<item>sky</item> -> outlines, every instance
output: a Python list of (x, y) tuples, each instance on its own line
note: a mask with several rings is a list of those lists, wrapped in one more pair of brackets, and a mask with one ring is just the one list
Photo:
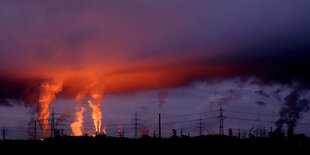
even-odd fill
[[(122, 0), (108, 1), (91, 0), (87, 1), (79, 0), (49, 0), (43, 1), (1, 0), (0, 6), (0, 125), (9, 131), (18, 128), (28, 130), (32, 120), (51, 116), (42, 114), (46, 109), (43, 103), (47, 103), (50, 113), (53, 106), (60, 113), (70, 113), (70, 118), (63, 122), (68, 129), (67, 133), (71, 135), (70, 124), (75, 118), (74, 113), (82, 107), (86, 108), (84, 123), (85, 133), (90, 127), (93, 131), (92, 118), (92, 111), (87, 101), (93, 99), (102, 112), (102, 119), (109, 132), (109, 125), (106, 121), (114, 119), (116, 124), (131, 121), (135, 112), (146, 118), (142, 121), (148, 129), (150, 136), (156, 129), (153, 122), (159, 112), (176, 122), (179, 121), (172, 115), (214, 112), (222, 105), (226, 112), (231, 111), (231, 120), (227, 117), (227, 126), (235, 129), (240, 128), (250, 129), (258, 121), (244, 121), (235, 118), (259, 119), (266, 120), (264, 126), (269, 129), (272, 125), (274, 129), (294, 129), (299, 133), (306, 133), (310, 125), (307, 127), (308, 116), (310, 76), (308, 67), (310, 62), (309, 44), (310, 36), (310, 3), (306, 0), (295, 1), (283, 0), (240, 0), (236, 1), (220, 0), (216, 1), (202, 0), (187, 1), (183, 0), (136, 0), (126, 1)], [(218, 131), (217, 119), (204, 122), (209, 133)], [(8, 134), (15, 138), (27, 137), (29, 133)], [(188, 124), (187, 128), (195, 128), (196, 124)], [(166, 128), (186, 128), (179, 125)], [(271, 114), (272, 117), (260, 118)], [(199, 117), (194, 115), (186, 115), (183, 119), (188, 116)], [(219, 115), (215, 113), (209, 117)]]

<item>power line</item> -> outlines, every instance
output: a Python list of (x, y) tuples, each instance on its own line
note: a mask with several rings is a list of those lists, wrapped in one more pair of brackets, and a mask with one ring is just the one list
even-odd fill
[[(219, 128), (220, 128), (219, 134), (224, 134), (224, 130), (229, 129), (225, 127), (223, 122), (224, 118), (238, 120), (256, 122), (270, 123), (274, 125), (274, 121), (268, 120), (261, 120), (253, 119), (249, 116), (250, 117), (246, 117), (246, 115), (257, 115), (257, 113), (245, 112), (240, 111), (228, 110), (220, 108), (220, 109), (212, 112), (220, 112), (219, 116), (202, 117), (202, 114), (206, 114), (206, 113), (210, 114), (210, 112), (196, 113), (187, 113), (175, 115), (163, 115), (165, 116), (158, 115), (158, 120), (152, 119), (150, 123), (149, 121), (147, 125), (148, 129), (151, 126), (155, 132), (158, 124), (158, 131), (160, 131), (160, 136), (167, 136), (171, 132), (167, 132), (173, 127), (176, 127), (178, 129), (186, 130), (197, 135), (202, 135), (203, 131), (211, 128), (205, 128), (202, 121), (216, 118), (220, 118), (220, 124)], [(51, 130), (51, 136), (56, 136), (56, 131), (59, 126), (66, 126), (62, 129), (59, 129), (59, 131), (66, 131), (67, 134), (72, 128), (66, 128), (67, 124), (60, 124), (56, 127), (53, 123), (55, 120), (55, 114), (54, 109), (49, 121), (51, 126), (47, 129), (41, 129), (38, 133), (37, 129), (37, 123), (43, 123), (42, 120), (34, 120), (35, 124), (31, 126), (31, 132), (30, 132), (28, 128), (21, 128), (11, 127), (5, 128), (11, 130), (11, 129), (17, 133), (23, 133), (21, 132), (27, 133), (27, 129), (30, 133), (34, 133), (34, 138), (39, 135), (41, 131), (46, 130)], [(126, 130), (129, 136), (132, 136), (133, 131), (136, 139), (138, 136), (138, 125), (140, 125), (140, 120), (137, 111), (135, 114), (134, 123), (127, 121), (122, 120), (122, 126), (129, 127)], [(114, 123), (118, 120), (116, 118), (113, 122), (112, 120), (105, 119), (106, 124), (108, 133), (117, 133), (117, 126), (121, 123)], [(310, 126), (310, 123), (298, 123), (297, 125)], [(190, 116), (196, 116), (200, 113), (200, 119), (194, 119)], [(93, 128), (84, 128), (83, 131), (88, 131), (93, 130)], [(236, 117), (233, 115), (234, 113), (239, 114), (247, 114), (245, 115), (240, 115)], [(224, 117), (224, 112), (232, 115), (233, 116), (225, 115)], [(68, 119), (63, 121), (68, 122)], [(270, 116), (275, 116), (273, 115), (267, 115)], [(198, 131), (197, 128), (197, 123), (198, 125)], [(212, 126), (212, 131), (214, 130)], [(221, 121), (221, 117), (223, 118)], [(163, 120), (161, 119), (166, 118)]]
[(225, 112), (232, 113), (244, 114), (249, 115), (256, 115), (257, 116), (259, 114), (263, 114), (263, 116), (272, 117), (276, 117), (279, 115), (273, 114), (259, 113), (244, 112), (232, 110), (224, 110)]
[(2, 130), (2, 136), (3, 138), (1, 139), (6, 140), (6, 129), (4, 127)]
[(217, 110), (213, 111), (204, 112), (194, 113), (187, 113), (183, 114), (171, 115), (167, 115), (161, 117), (163, 118), (168, 118), (183, 117), (188, 116), (199, 115), (212, 113), (217, 112), (219, 111)]
[(201, 120), (199, 119), (204, 120), (206, 120), (216, 118), (216, 116), (212, 116), (212, 117), (203, 118), (197, 119), (186, 120), (180, 121), (176, 121), (164, 122), (161, 124), (178, 124), (190, 122), (196, 122)]
[(257, 120), (253, 119), (243, 118), (236, 117), (226, 116), (226, 118), (240, 120), (250, 121), (257, 122), (273, 123), (274, 123), (274, 121), (262, 120)]

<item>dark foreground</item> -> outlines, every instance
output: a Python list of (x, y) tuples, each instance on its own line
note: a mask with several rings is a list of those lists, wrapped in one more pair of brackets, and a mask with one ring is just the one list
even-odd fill
[(117, 153), (121, 152), (128, 153), (144, 153), (148, 154), (153, 153), (161, 153), (161, 154), (170, 152), (181, 153), (186, 153), (202, 154), (198, 152), (213, 152), (212, 154), (216, 152), (233, 152), (237, 151), (251, 154), (261, 152), (267, 153), (270, 152), (283, 152), (292, 151), (296, 153), (302, 151), (310, 152), (310, 138), (303, 136), (296, 136), (288, 138), (287, 137), (277, 138), (258, 138), (240, 139), (236, 137), (221, 136), (215, 135), (211, 136), (189, 137), (167, 138), (158, 139), (158, 138), (145, 137), (138, 139), (120, 138), (100, 136), (94, 137), (60, 137), (50, 138), (43, 140), (4, 140), (0, 141), (0, 148), (3, 152), (4, 150), (19, 151), (32, 151), (38, 153), (44, 151), (47, 153), (54, 153), (66, 151), (73, 153), (76, 152), (80, 153), (85, 152), (97, 152), (100, 154), (108, 154), (105, 152), (113, 152)]

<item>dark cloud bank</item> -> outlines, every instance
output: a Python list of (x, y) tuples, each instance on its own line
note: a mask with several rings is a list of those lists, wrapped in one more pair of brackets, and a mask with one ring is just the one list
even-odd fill
[[(97, 68), (114, 65), (121, 66), (118, 70), (112, 70), (111, 74), (139, 73), (141, 69), (131, 69), (137, 66), (144, 66), (144, 61), (154, 59), (142, 69), (150, 71), (151, 75), (156, 73), (169, 74), (178, 74), (170, 79), (159, 75), (158, 86), (130, 86), (129, 91), (142, 91), (148, 89), (164, 89), (183, 86), (199, 81), (208, 81), (234, 78), (238, 77), (245, 80), (253, 77), (258, 85), (265, 85), (280, 84), (289, 86), (292, 90), (289, 95), (284, 98), (283, 106), (280, 111), (280, 119), (275, 123), (279, 130), (286, 124), (290, 130), (295, 127), (301, 112), (308, 112), (309, 100), (301, 96), (310, 88), (310, 74), (309, 70), (310, 62), (310, 12), (310, 1), (240, 1), (236, 2), (220, 1), (202, 1), (134, 1), (130, 3), (122, 1), (109, 2), (101, 1), (10, 1), (0, 1), (0, 53), (0, 104), (9, 107), (14, 99), (17, 102), (24, 102), (26, 106), (35, 104), (38, 97), (38, 88), (41, 82), (48, 80), (53, 77), (31, 76), (26, 78), (22, 76), (14, 77), (14, 73), (22, 70), (26, 72), (34, 68), (48, 66), (69, 66), (74, 70), (78, 70), (88, 62), (95, 63)], [(179, 72), (178, 69), (187, 67), (191, 66), (188, 70)], [(257, 93), (264, 96), (269, 96), (262, 91)], [(261, 100), (258, 104), (266, 105)], [(65, 95), (68, 88), (63, 90)], [(130, 79), (124, 83), (131, 83)]]

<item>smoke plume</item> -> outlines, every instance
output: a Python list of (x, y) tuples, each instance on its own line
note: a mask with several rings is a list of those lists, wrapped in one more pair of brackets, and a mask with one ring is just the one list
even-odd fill
[(82, 136), (83, 134), (83, 122), (84, 124), (83, 115), (84, 111), (85, 113), (85, 108), (81, 107), (80, 108), (79, 110), (77, 107), (78, 110), (75, 115), (75, 119), (76, 119), (73, 123), (72, 122), (70, 126), (72, 130), (72, 134), (70, 135), (75, 136)]
[(286, 124), (288, 129), (288, 130), (293, 131), (297, 124), (298, 120), (301, 116), (302, 111), (303, 112), (307, 112), (309, 110), (309, 106), (310, 102), (309, 100), (301, 97), (301, 95), (305, 90), (297, 86), (298, 87), (293, 88), (293, 90), (284, 98), (284, 102), (279, 112), (280, 117), (275, 123), (277, 130), (281, 130), (282, 129), (284, 124)]

